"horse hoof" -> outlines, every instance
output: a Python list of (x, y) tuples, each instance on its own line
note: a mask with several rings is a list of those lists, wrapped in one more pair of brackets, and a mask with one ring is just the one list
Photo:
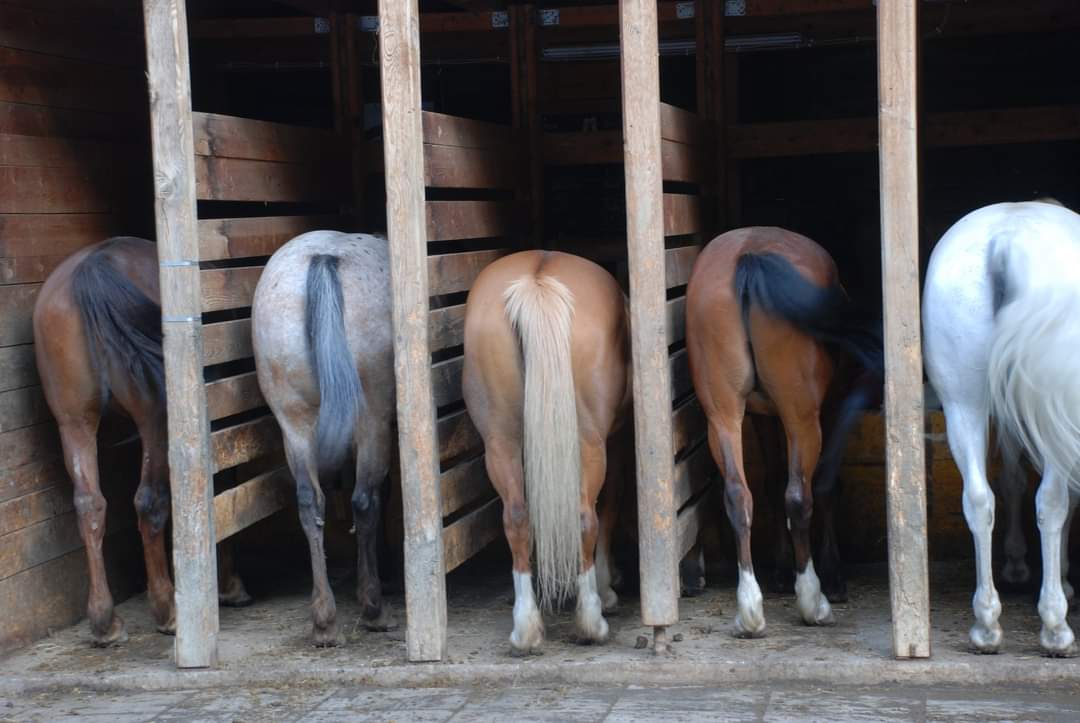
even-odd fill
[(978, 654), (997, 654), (1000, 650), (1003, 638), (1003, 632), (1001, 626), (997, 625), (992, 629), (988, 628), (980, 623), (976, 623), (972, 628), (970, 632), (970, 639), (974, 652)]
[(219, 595), (219, 604), (224, 607), (239, 608), (250, 606), (254, 601), (253, 597), (243, 589), (227, 594)]
[(1080, 652), (1071, 629), (1067, 625), (1056, 631), (1050, 631), (1044, 626), (1040, 634), (1040, 644), (1046, 656), (1056, 658), (1069, 658), (1076, 657)]
[(129, 639), (124, 622), (120, 616), (114, 614), (109, 630), (105, 635), (93, 635), (91, 642), (93, 647), (101, 648), (105, 648), (125, 644)]
[(371, 632), (390, 632), (398, 629), (399, 625), (396, 619), (387, 609), (383, 608), (374, 619), (364, 619), (363, 624), (366, 629)]
[(323, 648), (338, 647), (344, 643), (344, 637), (339, 631), (336, 625), (332, 625), (331, 627), (323, 629), (317, 627), (313, 627), (312, 642), (315, 648)]
[(610, 588), (601, 594), (602, 608), (602, 613), (606, 615), (613, 615), (617, 614), (619, 600), (618, 595)]
[(176, 635), (176, 625), (175, 614), (170, 617), (169, 621), (163, 624), (159, 624), (156, 628), (158, 632), (165, 635), (174, 636)]
[(580, 617), (577, 623), (577, 632), (573, 641), (581, 645), (603, 644), (608, 640), (609, 630), (608, 622), (601, 616), (595, 620), (583, 621)]
[(828, 601), (833, 604), (843, 604), (848, 602), (848, 591), (846, 581), (822, 581), (822, 591)]
[(509, 655), (513, 658), (522, 658), (542, 656), (544, 654), (542, 649), (538, 647), (534, 648), (528, 648), (520, 649), (511, 645)]
[(742, 639), (752, 639), (763, 638), (765, 635), (766, 627), (764, 619), (756, 620), (749, 625), (744, 621), (741, 613), (737, 613), (735, 620), (733, 634), (734, 637)]

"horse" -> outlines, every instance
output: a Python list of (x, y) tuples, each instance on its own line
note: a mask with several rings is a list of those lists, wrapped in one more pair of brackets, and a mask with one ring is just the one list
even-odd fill
[[(544, 636), (543, 619), (534, 595), (530, 552), (535, 549), (537, 585), (542, 609), (548, 613), (568, 598), (576, 581), (577, 598), (575, 618), (578, 643), (604, 643), (610, 630), (603, 614), (618, 602), (611, 585), (610, 543), (621, 452), (610, 438), (630, 427), (624, 424), (631, 398), (628, 319), (625, 296), (612, 275), (591, 261), (567, 253), (533, 250), (507, 255), (487, 266), (477, 278), (467, 298), (464, 328), (463, 395), (468, 412), (484, 443), (486, 470), (502, 501), (504, 531), (512, 553), (514, 598), (511, 653), (519, 655), (538, 651)], [(596, 503), (606, 485), (599, 515)]]
[(300, 234), (278, 249), (268, 262), (257, 285), (252, 308), (252, 332), (257, 379), (263, 395), (281, 428), (288, 465), (295, 481), (300, 522), (309, 545), (313, 578), (312, 611), (314, 645), (323, 648), (343, 643), (336, 619), (336, 605), (327, 574), (323, 532), (326, 516), (326, 491), (339, 480), (352, 487), (351, 501), (357, 545), (357, 594), (365, 627), (373, 631), (388, 631), (397, 625), (382, 598), (377, 553), (385, 481), (391, 464), (396, 403), (395, 395), (388, 242), (381, 236), (321, 230)]
[[(134, 500), (144, 551), (150, 605), (158, 631), (169, 635), (175, 632), (174, 588), (169, 573), (164, 532), (170, 511), (168, 451), (157, 249), (149, 240), (132, 237), (115, 237), (87, 247), (68, 257), (52, 272), (41, 287), (33, 312), (36, 363), (48, 406), (58, 425), (66, 468), (74, 485), (74, 502), (80, 535), (86, 548), (89, 576), (88, 613), (93, 645), (103, 647), (126, 641), (125, 622), (116, 614), (106, 575), (102, 546), (106, 525), (106, 502), (100, 487), (97, 432), (103, 415), (109, 411), (124, 414), (134, 422), (143, 447), (140, 480)], [(231, 566), (232, 557), (223, 548), (219, 565), (219, 601), (226, 605), (245, 605), (252, 601)]]
[(973, 599), (974, 623), (969, 636), (976, 653), (996, 653), (1002, 645), (1001, 605), (991, 572), (991, 539), (994, 520), (994, 496), (986, 477), (988, 420), (993, 418), (1000, 439), (1024, 452), (1042, 473), (1035, 500), (1042, 548), (1043, 576), (1038, 605), (1042, 625), (1039, 644), (1049, 656), (1072, 656), (1078, 653), (1074, 635), (1066, 621), (1067, 601), (1062, 582), (1063, 533), (1072, 505), (1069, 492), (1080, 490), (1076, 467), (1080, 454), (1080, 393), (1075, 356), (1080, 336), (1075, 320), (1080, 309), (1080, 215), (1051, 201), (992, 204), (965, 215), (945, 233), (931, 254), (923, 292), (923, 324), (926, 372), (944, 408), (949, 446), (963, 478), (963, 510), (975, 542), (976, 589)]
[[(805, 236), (781, 228), (751, 227), (729, 231), (715, 238), (702, 250), (692, 270), (686, 293), (686, 340), (693, 386), (707, 418), (709, 447), (723, 478), (727, 513), (736, 536), (739, 576), (734, 634), (740, 637), (762, 637), (766, 626), (760, 589), (753, 568), (750, 540), (753, 505), (743, 466), (742, 427), (746, 412), (780, 417), (786, 436), (788, 465), (784, 504), (794, 549), (797, 609), (807, 625), (831, 625), (835, 619), (814, 567), (809, 537), (815, 487), (831, 491), (847, 435), (867, 403), (879, 393), (884, 373), (879, 321), (862, 318), (840, 285), (835, 263), (823, 248)], [(822, 411), (831, 392), (835, 394), (841, 392), (830, 434), (823, 444)], [(853, 382), (837, 384), (838, 370), (853, 365)]]

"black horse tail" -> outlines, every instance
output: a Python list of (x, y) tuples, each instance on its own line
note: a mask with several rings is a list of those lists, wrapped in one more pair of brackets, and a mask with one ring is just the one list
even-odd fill
[(825, 490), (832, 490), (848, 433), (857, 421), (863, 409), (880, 397), (884, 375), (883, 343), (880, 320), (870, 318), (859, 312), (838, 283), (825, 287), (815, 285), (800, 274), (790, 261), (777, 254), (747, 254), (740, 257), (736, 265), (735, 288), (745, 317), (751, 304), (755, 304), (768, 314), (786, 320), (809, 335), (828, 345), (840, 348), (851, 356), (863, 370), (847, 391), (825, 441), (816, 474), (815, 486)]
[(348, 347), (344, 321), (344, 299), (338, 269), (340, 260), (337, 256), (322, 254), (312, 257), (306, 279), (306, 333), (320, 395), (320, 404), (316, 430), (316, 447), (320, 478), (340, 472), (351, 450), (359, 418), (365, 405), (364, 394), (357, 369)]
[(73, 299), (79, 311), (91, 361), (100, 379), (104, 404), (110, 393), (110, 373), (127, 375), (142, 394), (164, 400), (164, 373), (160, 306), (117, 269), (108, 252), (112, 244), (106, 243), (91, 251), (73, 271), (71, 286)]

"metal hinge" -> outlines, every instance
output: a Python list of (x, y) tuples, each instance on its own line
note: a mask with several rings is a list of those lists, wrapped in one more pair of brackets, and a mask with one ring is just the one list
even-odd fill
[(695, 2), (691, 1), (687, 2), (678, 2), (676, 5), (676, 18), (680, 20), (691, 19), (695, 17)]
[(543, 9), (539, 11), (540, 23), (543, 26), (551, 26), (560, 24), (560, 11), (557, 9)]
[(491, 26), (494, 28), (508, 28), (510, 23), (509, 13), (505, 11), (495, 11), (491, 13)]
[(746, 4), (745, 0), (725, 0), (725, 8), (724, 10), (725, 16), (744, 16), (746, 13)]
[(360, 16), (357, 20), (358, 27), (362, 32), (377, 33), (379, 30), (379, 16)]

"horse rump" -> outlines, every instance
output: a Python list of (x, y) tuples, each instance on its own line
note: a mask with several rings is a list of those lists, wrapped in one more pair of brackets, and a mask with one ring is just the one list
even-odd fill
[(109, 253), (112, 246), (124, 239), (117, 239), (103, 244), (89, 253), (74, 270), (71, 280), (72, 296), (80, 315), (91, 361), (100, 379), (103, 400), (108, 398), (110, 373), (127, 375), (144, 395), (164, 399), (164, 376), (160, 306), (142, 291), (115, 266)]
[(320, 397), (320, 402), (316, 428), (316, 452), (321, 480), (328, 480), (343, 467), (352, 448), (359, 418), (366, 404), (359, 374), (349, 350), (344, 322), (344, 298), (339, 273), (340, 258), (329, 253), (312, 256), (307, 272), (305, 329)]

